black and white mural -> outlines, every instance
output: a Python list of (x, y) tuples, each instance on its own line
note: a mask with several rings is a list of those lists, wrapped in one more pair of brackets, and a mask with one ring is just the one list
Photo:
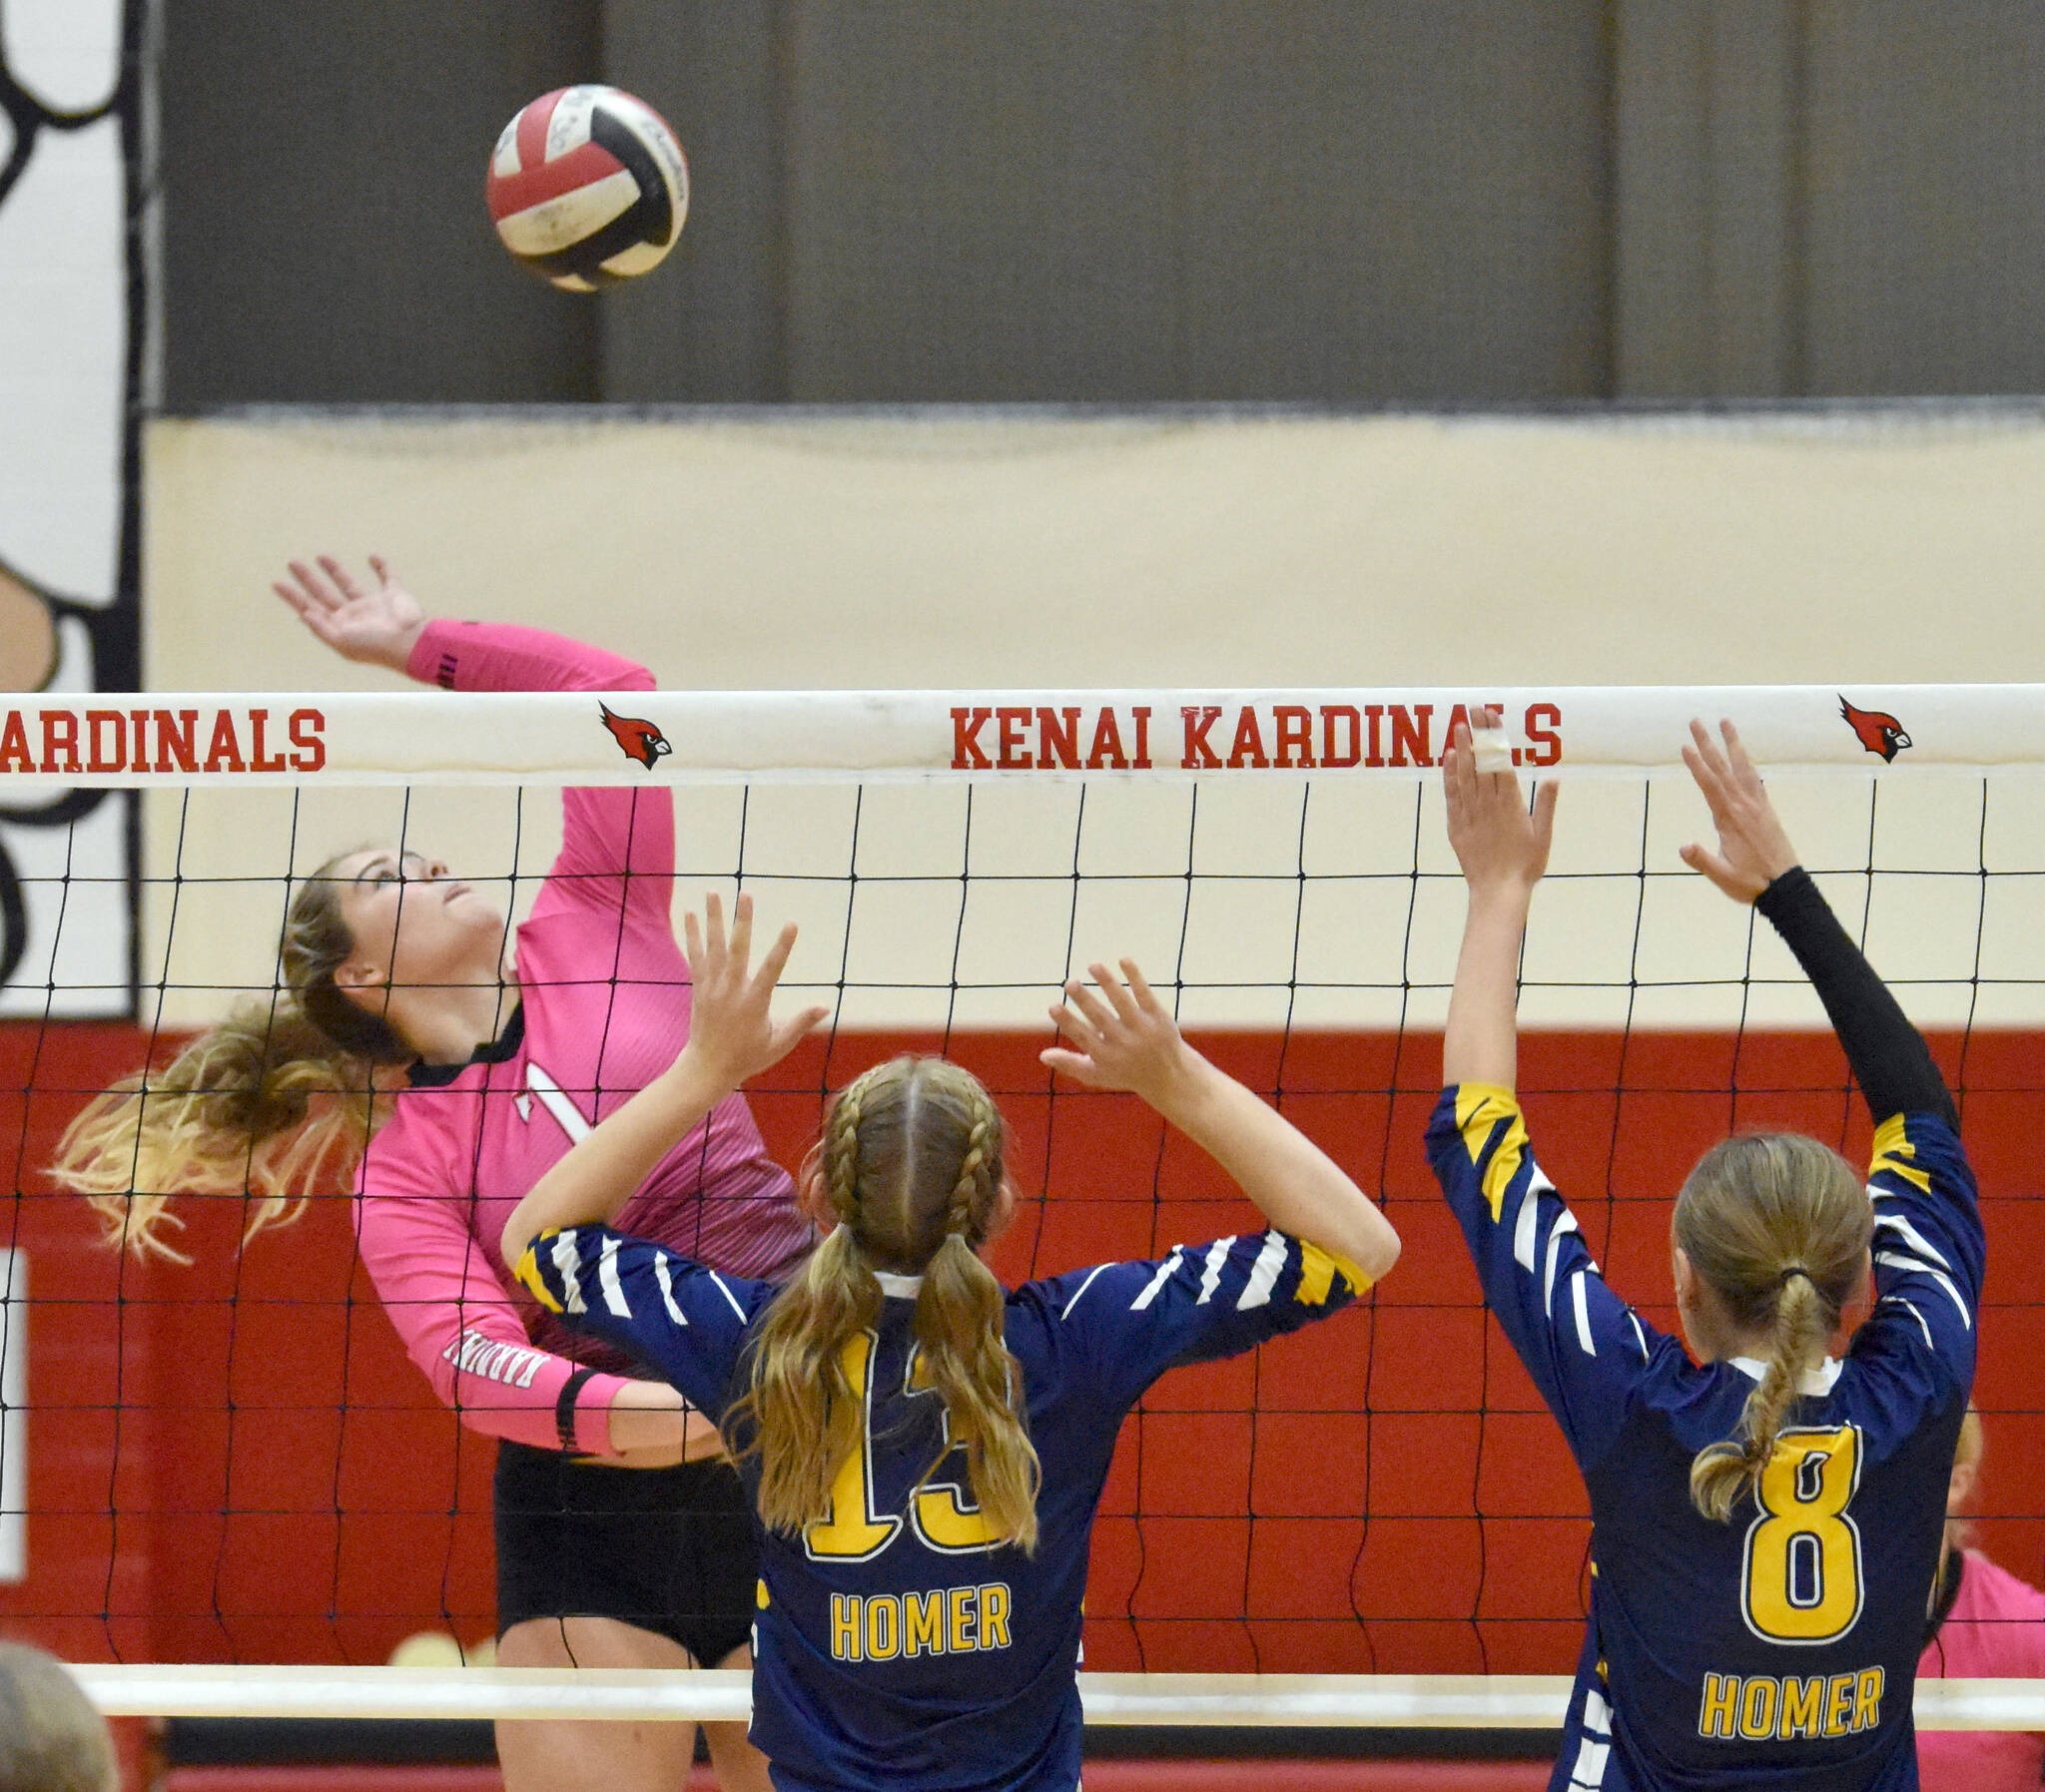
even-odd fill
[[(0, 0), (0, 690), (132, 690), (139, 687), (139, 429), (149, 314), (147, 269), (149, 35), (152, 0)], [(0, 809), (0, 1017), (85, 1017), (126, 1015), (134, 1004), (137, 800), (132, 793), (72, 792)]]

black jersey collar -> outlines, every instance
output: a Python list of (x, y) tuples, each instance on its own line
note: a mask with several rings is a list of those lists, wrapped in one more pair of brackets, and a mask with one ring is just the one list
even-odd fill
[(522, 1002), (513, 1011), (508, 1021), (496, 1039), (478, 1046), (464, 1063), (431, 1064), (417, 1059), (407, 1069), (407, 1082), (409, 1087), (435, 1087), (448, 1085), (472, 1065), (504, 1062), (516, 1054), (522, 1043), (525, 1023)]

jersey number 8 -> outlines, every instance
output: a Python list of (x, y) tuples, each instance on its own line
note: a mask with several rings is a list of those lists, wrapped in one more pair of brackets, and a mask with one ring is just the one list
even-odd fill
[(1772, 1642), (1818, 1644), (1841, 1638), (1856, 1622), (1863, 1601), (1860, 1537), (1847, 1508), (1857, 1489), (1862, 1447), (1857, 1427), (1843, 1427), (1781, 1433), (1772, 1457), (1755, 1484), (1755, 1497), (1762, 1511), (1748, 1529), (1742, 1574), (1742, 1603), (1746, 1624), (1757, 1635)]

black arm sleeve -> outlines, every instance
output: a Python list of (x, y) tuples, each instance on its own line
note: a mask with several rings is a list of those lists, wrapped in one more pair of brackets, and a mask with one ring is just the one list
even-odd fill
[(1925, 1041), (1840, 924), (1809, 875), (1799, 866), (1778, 877), (1762, 893), (1755, 903), (1799, 961), (1821, 999), (1876, 1124), (1902, 1113), (1934, 1114), (1958, 1132), (1956, 1109)]

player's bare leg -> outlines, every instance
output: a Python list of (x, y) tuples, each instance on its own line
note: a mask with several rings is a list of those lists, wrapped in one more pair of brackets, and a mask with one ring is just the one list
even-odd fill
[[(767, 1757), (749, 1742), (747, 1725), (740, 1723), (705, 1723), (703, 1729), (710, 1757), (724, 1792), (772, 1792)], [(750, 1647), (740, 1646), (717, 1663), (720, 1668), (751, 1670), (752, 1658)]]
[[(494, 1727), (505, 1792), (683, 1792), (694, 1757), (695, 1725), (656, 1721), (499, 1721)], [(529, 1620), (513, 1625), (498, 1642), (497, 1663), (506, 1667), (587, 1668), (689, 1668), (696, 1665), (688, 1651), (669, 1638), (606, 1617), (580, 1616)]]

